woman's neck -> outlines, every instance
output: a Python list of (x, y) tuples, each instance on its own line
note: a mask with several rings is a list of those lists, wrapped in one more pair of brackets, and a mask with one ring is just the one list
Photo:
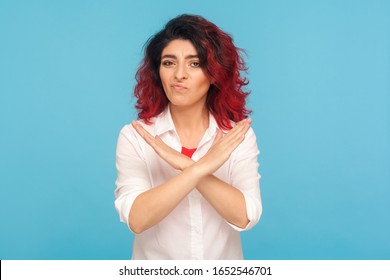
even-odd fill
[(205, 106), (201, 107), (184, 108), (182, 107), (170, 106), (170, 110), (173, 121), (177, 132), (183, 146), (187, 148), (197, 148), (198, 145), (204, 133), (207, 129), (209, 125), (209, 113)]

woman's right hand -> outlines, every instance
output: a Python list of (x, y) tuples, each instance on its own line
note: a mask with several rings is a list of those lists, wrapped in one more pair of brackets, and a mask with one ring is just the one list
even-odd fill
[(161, 138), (157, 136), (154, 137), (142, 127), (142, 125), (133, 120), (132, 125), (137, 132), (155, 151), (158, 155), (176, 170), (183, 170), (187, 167), (193, 164), (193, 160), (186, 156), (176, 151), (163, 142)]

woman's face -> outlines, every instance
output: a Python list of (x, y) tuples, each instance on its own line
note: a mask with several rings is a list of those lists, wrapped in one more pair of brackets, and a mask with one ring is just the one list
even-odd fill
[(172, 106), (177, 106), (188, 107), (199, 106), (203, 107), (205, 104), (208, 91), (212, 80), (207, 76), (205, 74), (200, 64), (198, 55), (196, 50), (192, 43), (188, 40), (177, 39), (170, 42), (163, 50), (161, 56), (161, 61), (159, 73), (164, 91)]

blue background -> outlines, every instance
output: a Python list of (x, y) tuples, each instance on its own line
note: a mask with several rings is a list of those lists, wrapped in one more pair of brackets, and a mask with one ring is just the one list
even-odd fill
[(291, 1), (272, 0), (262, 1), (182, 1), (20, 1), (0, 0), (0, 259), (127, 259), (131, 257), (132, 237), (125, 224), (121, 224), (114, 208), (115, 154), (116, 140), (121, 127), (135, 118), (134, 101), (131, 97), (135, 73), (142, 56), (142, 48), (148, 37), (160, 29), (167, 20), (181, 13), (201, 14), (234, 36), (237, 45), (247, 51), (251, 94), (249, 106), (253, 111), (253, 127), (258, 137), (262, 177), (261, 186), (264, 211), (259, 224), (252, 230), (242, 235), (245, 257), (249, 259), (390, 259), (390, 1), (350, 1), (340, 0), (318, 1), (301, 0)]

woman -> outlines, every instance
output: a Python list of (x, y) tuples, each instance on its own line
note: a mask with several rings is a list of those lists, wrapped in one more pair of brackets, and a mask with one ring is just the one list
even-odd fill
[(148, 41), (143, 62), (136, 75), (137, 83), (135, 90), (139, 120), (124, 127), (120, 133), (117, 146), (117, 169), (118, 173), (115, 205), (122, 222), (126, 223), (135, 235), (132, 259), (243, 259), (239, 232), (253, 227), (259, 220), (262, 209), (260, 195), (257, 157), (259, 153), (253, 131), (250, 127), (251, 119), (247, 118), (248, 111), (245, 107), (245, 100), (248, 94), (242, 89), (248, 82), (240, 76), (240, 71), (245, 69), (245, 65), (231, 37), (212, 23), (199, 16), (181, 15), (169, 21), (165, 27)]

